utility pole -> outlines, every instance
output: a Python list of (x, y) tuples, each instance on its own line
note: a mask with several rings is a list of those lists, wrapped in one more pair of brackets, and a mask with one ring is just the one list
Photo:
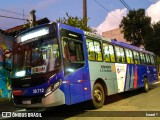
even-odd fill
[(85, 26), (86, 28), (87, 26), (87, 0), (83, 0), (83, 23)]

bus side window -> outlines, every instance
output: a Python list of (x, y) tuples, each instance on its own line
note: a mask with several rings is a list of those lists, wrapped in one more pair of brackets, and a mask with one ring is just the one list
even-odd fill
[(103, 43), (104, 58), (105, 62), (110, 62), (110, 56), (109, 49), (109, 45), (105, 43)]
[(100, 42), (96, 41), (94, 41), (94, 44), (96, 56), (96, 61), (102, 61), (102, 54), (101, 49)]
[(144, 54), (142, 53), (140, 53), (141, 64), (145, 64), (146, 63)]
[(111, 62), (115, 62), (115, 58), (114, 49), (112, 45), (109, 45), (109, 49), (111, 60)]
[(88, 59), (92, 61), (102, 61), (102, 55), (100, 42), (89, 39), (87, 39), (87, 43), (88, 55)]
[(124, 49), (120, 47), (116, 46), (115, 47), (116, 54), (117, 62), (124, 63), (126, 62), (124, 51)]
[(133, 51), (135, 64), (140, 64), (140, 62), (139, 53), (135, 51)]
[(146, 63), (148, 64), (152, 63), (150, 61), (149, 55), (147, 54), (145, 54), (146, 59)]
[(133, 56), (132, 52), (133, 51), (125, 48), (126, 57), (127, 59), (127, 63), (134, 64)]
[(153, 55), (150, 55), (151, 63), (153, 66), (155, 63), (155, 61)]
[(114, 50), (112, 45), (108, 45), (107, 43), (103, 43), (103, 44), (104, 58), (105, 62), (115, 62)]
[(116, 56), (117, 62), (121, 62), (120, 53), (119, 47), (115, 46)]
[(93, 60), (94, 62), (95, 58), (95, 55), (96, 57), (94, 49), (93, 40), (87, 39), (87, 43), (88, 55), (88, 59), (92, 61)]

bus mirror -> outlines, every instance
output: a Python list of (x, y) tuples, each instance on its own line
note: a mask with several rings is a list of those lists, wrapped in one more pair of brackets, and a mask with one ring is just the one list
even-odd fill
[(12, 51), (8, 49), (6, 49), (5, 51), (4, 49), (3, 56), (3, 68), (10, 72), (11, 70), (11, 65), (12, 59), (11, 54), (12, 56)]

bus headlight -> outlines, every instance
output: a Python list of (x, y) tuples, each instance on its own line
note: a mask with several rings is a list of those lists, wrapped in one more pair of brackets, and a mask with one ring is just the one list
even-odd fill
[(47, 90), (46, 91), (45, 96), (47, 96), (57, 89), (61, 84), (61, 78), (60, 80), (53, 84), (49, 86)]
[(25, 76), (25, 72), (26, 74), (25, 70), (20, 71), (16, 72), (15, 76), (17, 77), (21, 77)]

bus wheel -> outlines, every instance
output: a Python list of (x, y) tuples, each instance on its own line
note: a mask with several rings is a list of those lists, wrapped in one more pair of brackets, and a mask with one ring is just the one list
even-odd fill
[(94, 108), (99, 108), (103, 106), (105, 99), (104, 89), (103, 88), (101, 84), (100, 83), (96, 83), (93, 87), (93, 94), (92, 92), (93, 96), (92, 103)]
[(149, 90), (149, 86), (148, 79), (146, 78), (144, 78), (144, 92), (148, 92)]

